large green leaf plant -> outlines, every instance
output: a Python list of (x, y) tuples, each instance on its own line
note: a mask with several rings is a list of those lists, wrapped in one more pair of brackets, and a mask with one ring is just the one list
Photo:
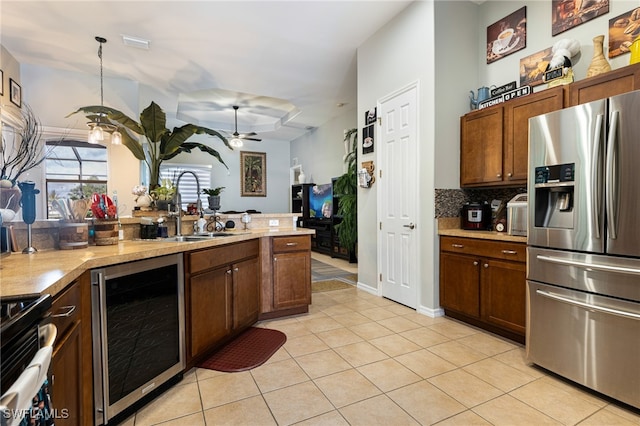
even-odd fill
[(140, 124), (117, 109), (101, 106), (89, 106), (81, 107), (66, 117), (82, 112), (91, 120), (99, 119), (117, 127), (122, 135), (122, 142), (131, 152), (138, 159), (145, 162), (149, 170), (150, 176), (149, 188), (153, 189), (160, 186), (160, 166), (163, 161), (171, 159), (183, 152), (189, 153), (196, 148), (214, 157), (228, 169), (218, 151), (204, 144), (186, 141), (195, 134), (206, 134), (219, 138), (229, 149), (233, 150), (227, 139), (220, 133), (208, 128), (191, 124), (186, 124), (180, 127), (174, 127), (173, 132), (166, 127), (166, 113), (154, 101), (140, 113)]
[(350, 253), (355, 253), (355, 248), (357, 241), (357, 175), (356, 171), (357, 151), (357, 129), (354, 128), (347, 131), (343, 141), (350, 143), (350, 150), (345, 157), (344, 161), (347, 166), (346, 172), (335, 180), (334, 185), (334, 194), (338, 199), (338, 206), (337, 215), (342, 217), (342, 221), (335, 227), (341, 245), (347, 249)]

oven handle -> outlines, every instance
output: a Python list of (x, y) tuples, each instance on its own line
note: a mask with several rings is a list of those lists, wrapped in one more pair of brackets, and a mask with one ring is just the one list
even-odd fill
[(57, 336), (57, 328), (53, 323), (49, 323), (38, 327), (38, 333), (40, 337), (44, 342), (42, 347), (53, 347)]
[(100, 370), (99, 374), (101, 378), (102, 390), (102, 399), (99, 403), (103, 406), (97, 409), (105, 422), (109, 419), (107, 412), (108, 407), (107, 396), (109, 395), (108, 368), (108, 351), (106, 339), (107, 337), (106, 314), (107, 310), (106, 301), (106, 278), (103, 270), (99, 270), (97, 273), (97, 281), (95, 284), (98, 288), (98, 303), (100, 311), (97, 313), (100, 329)]
[(636, 320), (640, 320), (640, 314), (633, 313), (605, 307), (595, 305), (563, 297), (554, 293), (549, 292), (537, 289), (536, 293), (541, 296), (565, 303), (595, 311), (616, 315), (622, 317)]
[(574, 266), (596, 270), (610, 272), (633, 275), (640, 275), (640, 269), (627, 267), (585, 262), (542, 255), (536, 255), (537, 260), (569, 266)]

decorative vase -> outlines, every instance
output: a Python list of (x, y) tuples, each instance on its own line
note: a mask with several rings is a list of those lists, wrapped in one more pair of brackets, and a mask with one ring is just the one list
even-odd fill
[(299, 175), (298, 176), (298, 180), (300, 184), (305, 183), (306, 177), (304, 173), (301, 168)]
[(218, 195), (216, 196), (208, 196), (208, 205), (209, 209), (216, 211), (220, 209), (220, 196)]
[(594, 52), (592, 60), (588, 68), (586, 77), (591, 77), (611, 71), (611, 67), (606, 59), (603, 52), (603, 47), (604, 35), (600, 35), (593, 38), (594, 48)]
[(142, 194), (142, 195), (137, 196), (135, 200), (136, 206), (142, 208), (146, 208), (150, 207), (153, 201), (153, 200), (150, 195), (146, 194)]

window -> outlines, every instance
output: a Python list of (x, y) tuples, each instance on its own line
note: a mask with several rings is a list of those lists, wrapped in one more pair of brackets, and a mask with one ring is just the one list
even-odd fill
[[(160, 179), (169, 179), (175, 185), (180, 174), (185, 171), (189, 171), (193, 172), (198, 176), (198, 180), (200, 184), (200, 190), (210, 187), (212, 165), (199, 165), (171, 164), (163, 163), (160, 167)], [(180, 180), (180, 185), (178, 189), (180, 193), (182, 202), (181, 208), (186, 210), (187, 204), (196, 202), (198, 197), (196, 180), (191, 173), (186, 173)], [(208, 204), (207, 197), (200, 194), (203, 209), (208, 208)]]
[(53, 199), (65, 198), (78, 199), (83, 197), (90, 198), (94, 192), (101, 193), (107, 193), (107, 176), (108, 172), (106, 147), (73, 140), (47, 142), (48, 154), (45, 162), (47, 202), (47, 217), (51, 219), (61, 218), (61, 214), (57, 210), (53, 209), (51, 203)]

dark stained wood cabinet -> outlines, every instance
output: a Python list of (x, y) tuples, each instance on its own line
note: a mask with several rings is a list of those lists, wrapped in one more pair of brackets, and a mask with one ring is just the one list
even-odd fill
[(88, 272), (81, 276), (55, 297), (52, 304), (52, 323), (57, 327), (57, 337), (54, 345), (51, 366), (52, 401), (57, 412), (56, 424), (65, 426), (70, 425), (84, 425), (93, 423), (93, 410), (91, 320), (90, 276)]
[(185, 290), (187, 309), (187, 365), (191, 366), (223, 343), (255, 323), (258, 319), (260, 302), (259, 247), (258, 239), (186, 253), (185, 267)]
[(469, 113), (461, 118), (461, 150), (460, 181), (461, 187), (477, 187), (526, 185), (528, 169), (528, 121), (531, 117), (561, 109), (564, 102), (564, 87), (556, 87), (506, 102), (500, 105)]
[(640, 90), (640, 63), (630, 65), (602, 74), (575, 82), (569, 85), (569, 101), (567, 106), (573, 106), (584, 103), (617, 95), (636, 90)]
[(523, 343), (525, 334), (526, 290), (526, 244), (458, 237), (441, 236), (440, 241), (440, 303), (448, 316), (461, 320)]

